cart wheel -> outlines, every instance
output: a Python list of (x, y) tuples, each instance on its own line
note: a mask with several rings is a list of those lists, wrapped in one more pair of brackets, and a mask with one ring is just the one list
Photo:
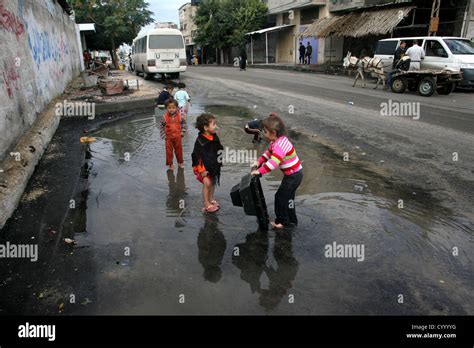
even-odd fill
[(418, 93), (422, 96), (428, 97), (433, 95), (436, 90), (437, 86), (436, 82), (433, 78), (429, 77), (424, 77), (420, 82), (418, 85)]
[(396, 77), (392, 82), (391, 88), (394, 93), (404, 93), (407, 87), (408, 83), (405, 77)]
[(453, 92), (456, 86), (455, 83), (451, 83), (453, 82), (449, 83), (448, 83), (442, 86), (437, 89), (438, 94), (444, 95), (448, 95)]

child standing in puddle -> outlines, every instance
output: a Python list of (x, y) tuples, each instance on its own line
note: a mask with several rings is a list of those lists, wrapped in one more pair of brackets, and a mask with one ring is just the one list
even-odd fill
[(197, 137), (192, 155), (192, 164), (194, 173), (201, 184), (203, 184), (202, 194), (204, 207), (202, 212), (213, 213), (220, 209), (219, 203), (214, 198), (215, 185), (219, 184), (222, 164), (220, 159), (223, 147), (216, 133), (217, 121), (213, 115), (204, 113), (197, 118), (196, 123), (196, 128), (200, 131)]
[(174, 170), (173, 159), (175, 153), (179, 167), (184, 168), (182, 140), (186, 125), (178, 109), (178, 102), (174, 99), (168, 99), (165, 103), (166, 111), (160, 124), (160, 131), (161, 137), (166, 141), (166, 164), (169, 168), (169, 170)]
[(183, 83), (179, 83), (178, 86), (179, 90), (176, 93), (174, 98), (178, 101), (178, 103), (179, 109), (184, 120), (187, 121), (188, 109), (188, 104), (191, 105), (191, 100), (189, 95), (187, 91), (186, 90), (186, 85)]
[(298, 224), (295, 207), (295, 194), (302, 181), (303, 177), (302, 166), (293, 145), (286, 136), (286, 128), (281, 118), (275, 115), (264, 119), (263, 124), (265, 138), (271, 143), (263, 155), (256, 161), (252, 164), (252, 175), (264, 175), (278, 168), (283, 172), (284, 177), (280, 186), (275, 195), (275, 213), (276, 217), (275, 221), (271, 223), (274, 229), (281, 229), (285, 227), (297, 226)]

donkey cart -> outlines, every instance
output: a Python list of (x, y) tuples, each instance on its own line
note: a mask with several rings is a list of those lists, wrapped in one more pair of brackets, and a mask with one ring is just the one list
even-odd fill
[(408, 89), (411, 91), (417, 91), (422, 96), (428, 97), (433, 95), (436, 90), (439, 94), (446, 95), (450, 94), (456, 88), (456, 82), (462, 80), (462, 73), (457, 72), (429, 70), (407, 71), (400, 70), (397, 72), (392, 74), (392, 79), (391, 88), (394, 93), (404, 93)]

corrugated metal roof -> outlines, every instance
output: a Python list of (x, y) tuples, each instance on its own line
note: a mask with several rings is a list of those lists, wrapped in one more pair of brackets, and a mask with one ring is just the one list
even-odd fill
[(286, 25), (278, 26), (267, 28), (252, 32), (247, 33), (244, 35), (248, 35), (261, 34), (267, 32), (276, 31), (287, 28), (295, 26), (294, 24), (289, 24), (291, 25)]

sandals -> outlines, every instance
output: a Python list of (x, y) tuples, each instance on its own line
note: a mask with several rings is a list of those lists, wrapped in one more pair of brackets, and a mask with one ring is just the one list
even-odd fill
[(206, 208), (202, 208), (203, 213), (212, 213), (216, 212), (220, 209), (219, 206), (211, 204), (212, 205), (210, 205)]
[(220, 205), (216, 200), (212, 200), (211, 203), (211, 204), (215, 206), (220, 207)]

